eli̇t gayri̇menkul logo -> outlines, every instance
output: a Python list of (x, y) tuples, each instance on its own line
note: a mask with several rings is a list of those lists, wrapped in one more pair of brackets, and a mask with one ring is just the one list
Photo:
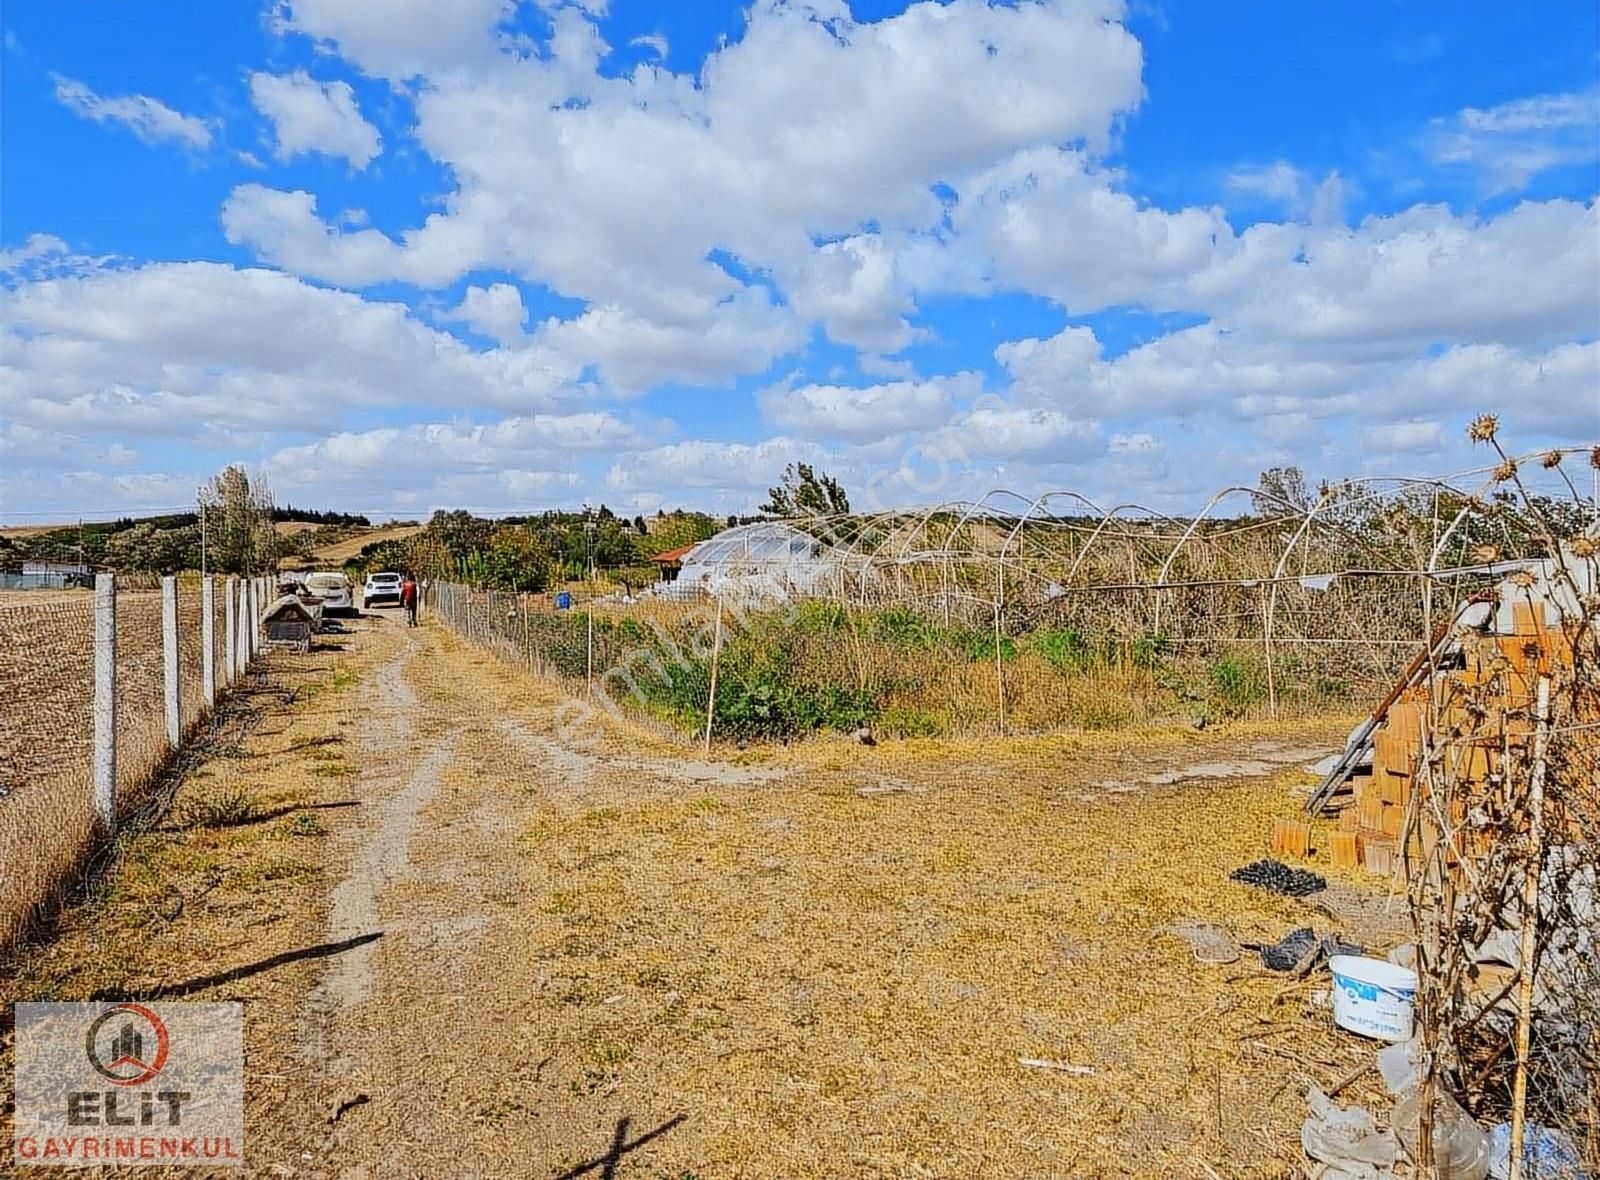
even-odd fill
[(15, 1006), (16, 1062), (13, 1158), (18, 1165), (84, 1166), (105, 1165), (238, 1165), (243, 1163), (243, 1060), (242, 1007), (239, 1003), (123, 1002), (119, 1003), (20, 1003)]

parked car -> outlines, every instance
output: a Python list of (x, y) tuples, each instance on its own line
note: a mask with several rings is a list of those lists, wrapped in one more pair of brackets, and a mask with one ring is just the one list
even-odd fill
[(398, 572), (381, 572), (368, 575), (363, 589), (363, 605), (368, 608), (385, 603), (399, 605), (403, 578)]
[(352, 586), (347, 576), (339, 571), (320, 571), (309, 574), (305, 579), (305, 586), (312, 594), (322, 600), (322, 615), (353, 614), (355, 610)]

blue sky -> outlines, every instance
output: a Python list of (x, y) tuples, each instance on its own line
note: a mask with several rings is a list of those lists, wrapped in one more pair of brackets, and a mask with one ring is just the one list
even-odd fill
[(455, 505), (502, 513), (588, 499), (643, 512), (680, 503), (746, 510), (791, 459), (821, 462), (875, 504), (973, 497), (997, 485), (1183, 508), (1274, 463), (1299, 462), (1313, 476), (1443, 472), (1476, 463), (1461, 427), (1477, 411), (1499, 411), (1515, 446), (1577, 444), (1600, 437), (1597, 16), (1591, 3), (1541, 5), (1539, 21), (1496, 4), (1281, 5), (1095, 0), (1004, 4), (538, 4), (499, 0), (313, 0), (187, 6), (60, 1), (5, 9), (0, 186), (0, 517), (19, 521), (181, 506), (222, 463), (244, 461), (271, 478), (280, 500), (402, 516)]

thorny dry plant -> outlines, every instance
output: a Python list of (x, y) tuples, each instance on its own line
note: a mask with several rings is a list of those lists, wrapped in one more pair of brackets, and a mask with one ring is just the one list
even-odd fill
[[(1431, 666), (1423, 749), (1403, 844), (1408, 899), (1417, 944), (1419, 981), (1418, 1014), (1426, 1086), (1453, 1094), (1481, 1124), (1511, 1120), (1519, 1065), (1525, 1072), (1527, 1124), (1560, 1128), (1580, 1143), (1591, 1171), (1600, 1161), (1600, 918), (1596, 908), (1600, 855), (1600, 582), (1593, 531), (1561, 540), (1547, 499), (1531, 494), (1515, 461), (1501, 448), (1492, 416), (1474, 421), (1470, 435), (1500, 456), (1490, 478), (1511, 494), (1499, 497), (1499, 514), (1516, 516), (1520, 528), (1544, 539), (1542, 561), (1508, 574), (1500, 600), (1489, 608), (1502, 623), (1516, 617), (1515, 635), (1485, 636), (1462, 615), (1454, 630), (1462, 667)], [(1418, 1168), (1431, 1176), (1435, 1101), (1422, 1103)], [(1518, 1020), (1523, 992), (1523, 966), (1531, 994), (1527, 1053), (1518, 1053)], [(1560, 473), (1575, 505), (1584, 501), (1556, 457), (1540, 466)], [(1464, 595), (1433, 606), (1455, 620)], [(1548, 706), (1539, 711), (1541, 679), (1547, 680)]]

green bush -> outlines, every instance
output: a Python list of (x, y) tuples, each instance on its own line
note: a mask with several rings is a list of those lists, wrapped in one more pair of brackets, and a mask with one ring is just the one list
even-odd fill
[(944, 729), (942, 722), (928, 711), (897, 705), (883, 710), (874, 726), (880, 733), (890, 737), (931, 737), (939, 735)]
[(1034, 632), (1029, 638), (1029, 646), (1059, 670), (1070, 672), (1081, 672), (1091, 664), (1093, 653), (1091, 645), (1077, 629), (1044, 627)]
[(1209, 669), (1211, 695), (1227, 714), (1239, 715), (1266, 697), (1266, 678), (1261, 668), (1246, 658), (1236, 655), (1222, 657), (1212, 662)]
[(931, 650), (939, 646), (941, 627), (926, 616), (908, 608), (890, 607), (871, 614), (869, 633), (873, 638), (898, 647), (916, 650)]
[[(996, 641), (993, 631), (974, 629), (965, 634), (963, 644), (969, 659), (973, 661), (994, 662), (996, 658)], [(1009, 663), (1016, 659), (1018, 652), (1016, 641), (1008, 636), (1001, 636), (999, 647), (1000, 662)]]
[(803, 633), (831, 633), (846, 629), (848, 622), (848, 615), (845, 607), (839, 603), (817, 600), (803, 600), (793, 614), (797, 629)]
[(1138, 636), (1132, 642), (1130, 653), (1135, 666), (1146, 669), (1156, 668), (1164, 658), (1171, 654), (1173, 646), (1168, 635), (1157, 632)]

